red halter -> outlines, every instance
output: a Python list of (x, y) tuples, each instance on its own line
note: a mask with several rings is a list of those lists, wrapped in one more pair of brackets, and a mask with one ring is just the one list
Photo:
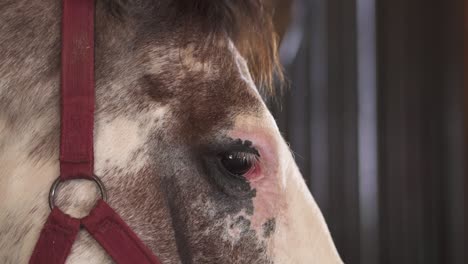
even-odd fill
[[(161, 263), (129, 227), (105, 201), (105, 194), (103, 186), (99, 179), (94, 176), (93, 136), (94, 112), (94, 0), (63, 0), (62, 35), (62, 52), (61, 109), (60, 176), (52, 186), (49, 200), (52, 210), (41, 232), (29, 263), (38, 264), (60, 264), (64, 263), (71, 250), (72, 245), (81, 227), (85, 228), (99, 243), (116, 263), (131, 264)], [(86, 179), (95, 181), (100, 189), (102, 197), (87, 217), (80, 219), (73, 218), (54, 206), (55, 189), (60, 182), (74, 179)]]

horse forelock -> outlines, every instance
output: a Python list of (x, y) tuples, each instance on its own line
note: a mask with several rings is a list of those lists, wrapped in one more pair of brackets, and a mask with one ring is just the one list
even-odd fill
[[(273, 97), (277, 95), (277, 89), (281, 89), (284, 79), (277, 51), (278, 40), (272, 19), (273, 12), (272, 1), (260, 0), (164, 0), (160, 1), (154, 0), (133, 1), (123, 0), (103, 0), (106, 5), (106, 9), (120, 19), (142, 12), (146, 13), (148, 18), (153, 21), (147, 23), (155, 27), (154, 22), (176, 24), (180, 26), (181, 31), (179, 42), (191, 43), (182, 36), (191, 37), (195, 28), (197, 36), (203, 35), (205, 41), (201, 43), (206, 50), (209, 57), (212, 53), (213, 43), (218, 41), (219, 37), (225, 34), (232, 40), (242, 56), (246, 59), (252, 76), (260, 91), (266, 97)], [(154, 20), (154, 16), (160, 18)]]

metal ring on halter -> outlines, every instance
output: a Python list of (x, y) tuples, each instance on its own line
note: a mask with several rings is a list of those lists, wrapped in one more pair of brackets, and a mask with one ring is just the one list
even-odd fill
[[(53, 183), (50, 190), (49, 195), (49, 206), (51, 210), (55, 207), (55, 198), (58, 186), (59, 186), (62, 181), (62, 180), (59, 176)], [(96, 183), (96, 184), (98, 188), (102, 199), (105, 201), (107, 200), (107, 196), (106, 191), (104, 185), (100, 179), (100, 178), (95, 175), (94, 174), (92, 178), (83, 178), (86, 180), (91, 180)]]

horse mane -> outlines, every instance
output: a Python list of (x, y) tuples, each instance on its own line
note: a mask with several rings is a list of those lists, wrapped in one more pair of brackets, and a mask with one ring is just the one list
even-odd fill
[[(278, 49), (278, 38), (273, 23), (273, 5), (271, 0), (167, 0), (167, 4), (168, 10), (163, 11), (169, 15), (165, 18), (175, 21), (179, 24), (184, 23), (189, 26), (197, 23), (204, 32), (201, 32), (209, 37), (207, 43), (211, 40), (216, 41), (220, 35), (227, 34), (241, 54), (246, 60), (253, 79), (260, 91), (265, 95), (269, 97), (275, 97), (277, 89), (281, 89), (284, 79), (282, 68), (279, 62)], [(126, 12), (122, 10), (132, 5), (132, 0), (102, 0), (108, 4), (109, 10), (120, 15)], [(149, 0), (154, 6), (157, 1), (160, 3), (166, 1), (160, 0)], [(208, 52), (212, 52), (212, 47), (206, 46)]]
[(268, 96), (274, 96), (276, 91), (275, 86), (275, 80), (282, 84), (284, 80), (282, 68), (279, 62), (278, 51), (278, 38), (273, 23), (273, 9), (271, 0), (172, 0), (179, 14), (193, 20), (200, 22), (203, 30), (214, 35), (225, 33), (230, 37), (241, 54), (247, 61), (252, 77), (260, 90)]

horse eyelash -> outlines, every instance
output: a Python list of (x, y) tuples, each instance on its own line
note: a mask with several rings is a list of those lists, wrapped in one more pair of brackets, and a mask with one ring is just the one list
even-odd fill
[(254, 154), (258, 158), (260, 157), (260, 153), (259, 152), (253, 145), (252, 141), (248, 140), (243, 140), (239, 138), (240, 139), (233, 140), (233, 143), (230, 149), (231, 152), (246, 152)]

